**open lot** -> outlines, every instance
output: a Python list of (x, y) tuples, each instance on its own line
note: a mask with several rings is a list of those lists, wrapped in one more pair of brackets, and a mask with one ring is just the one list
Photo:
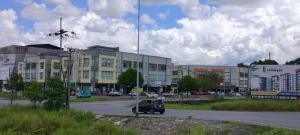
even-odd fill
[[(170, 109), (166, 109), (165, 115), (154, 114), (156, 115), (142, 115), (140, 116), (153, 117), (167, 117), (186, 118), (190, 117), (194, 119), (212, 120), (219, 121), (235, 121), (243, 123), (258, 125), (264, 125), (282, 128), (296, 129), (299, 130), (300, 128), (300, 112), (251, 112), (243, 111), (245, 112), (233, 111), (223, 111), (201, 110), (192, 110)], [(90, 102), (81, 102), (71, 103), (71, 108), (84, 111), (89, 111), (95, 114), (110, 115), (133, 116), (135, 115), (131, 111), (131, 105), (136, 102), (133, 100), (125, 100), (126, 101)], [(0, 99), (0, 106), (8, 105), (10, 100)], [(26, 100), (17, 100), (14, 104), (29, 104), (30, 102)]]

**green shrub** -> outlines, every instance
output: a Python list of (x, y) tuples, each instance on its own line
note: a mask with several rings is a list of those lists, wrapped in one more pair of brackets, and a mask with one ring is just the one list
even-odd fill
[(65, 105), (66, 94), (63, 82), (60, 79), (56, 78), (49, 78), (48, 83), (48, 88), (45, 92), (46, 98), (46, 102), (45, 100), (44, 107), (48, 110), (57, 110), (64, 107)]
[(30, 82), (29, 84), (25, 86), (25, 89), (23, 93), (25, 97), (26, 97), (32, 102), (33, 106), (36, 106), (37, 101), (39, 103), (43, 101), (44, 100), (44, 96), (43, 87), (40, 83), (36, 82)]
[(116, 126), (109, 122), (99, 123), (95, 122), (93, 114), (89, 112), (83, 112), (75, 110), (67, 110), (63, 109), (52, 111), (48, 111), (42, 108), (36, 107), (35, 108), (28, 106), (8, 106), (0, 109), (0, 135), (28, 135), (38, 135), (42, 134), (47, 135), (69, 135), (67, 134), (76, 135), (80, 135), (84, 134), (91, 135), (136, 135), (141, 134), (135, 130), (131, 129), (124, 129), (120, 127)]

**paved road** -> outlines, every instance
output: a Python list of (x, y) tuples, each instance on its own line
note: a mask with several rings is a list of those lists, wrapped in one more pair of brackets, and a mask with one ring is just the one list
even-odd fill
[[(208, 111), (200, 110), (202, 111), (192, 110), (185, 110), (167, 109), (164, 115), (157, 114), (153, 115), (142, 115), (145, 116), (168, 117), (174, 117), (187, 118), (188, 116), (192, 116), (192, 118), (203, 119), (207, 120), (228, 121), (238, 121), (244, 123), (259, 125), (266, 125), (285, 128), (296, 129), (300, 130), (300, 112), (246, 112), (224, 111)], [(133, 115), (129, 106), (135, 103), (134, 101), (113, 101), (109, 102), (105, 102), (75, 103), (71, 104), (71, 107), (77, 109), (86, 111), (90, 111), (97, 114), (116, 115)]]
[[(226, 121), (239, 121), (243, 123), (253, 124), (260, 125), (267, 125), (277, 127), (287, 128), (300, 130), (300, 112), (245, 112), (223, 111), (208, 111), (200, 110), (202, 111), (190, 110), (185, 110), (167, 109), (164, 115), (157, 114), (153, 115), (142, 115), (144, 116), (167, 117), (173, 117), (186, 118), (190, 116), (193, 118), (209, 120)], [(88, 111), (92, 112), (96, 114), (117, 115), (133, 115), (130, 105), (132, 105), (136, 102), (132, 101), (111, 101), (109, 102), (98, 102), (72, 103), (71, 106), (72, 108), (84, 111)], [(0, 106), (8, 105), (10, 100), (0, 99)], [(29, 104), (29, 101), (23, 100), (19, 100), (14, 103), (19, 104)]]

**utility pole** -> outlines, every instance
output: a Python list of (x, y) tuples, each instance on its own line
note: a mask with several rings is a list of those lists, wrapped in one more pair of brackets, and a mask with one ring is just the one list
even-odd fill
[[(67, 38), (71, 36), (76, 36), (76, 33), (72, 31), (67, 31), (63, 29), (62, 24), (62, 18), (60, 18), (60, 27), (59, 31), (53, 33), (49, 33), (48, 36), (57, 36), (55, 37), (59, 36), (60, 42), (60, 47), (59, 58), (60, 68), (60, 72), (59, 77), (63, 79), (63, 82), (65, 82), (65, 76), (63, 74), (63, 66), (62, 62), (63, 52), (62, 41), (63, 43), (63, 38)], [(71, 73), (69, 72), (71, 72), (70, 65), (71, 57), (70, 59), (73, 49), (69, 49), (69, 60), (67, 69), (68, 79), (67, 77), (68, 83), (67, 81), (66, 98), (66, 106), (68, 110), (69, 108), (69, 104), (70, 88), (70, 77)]]
[(68, 61), (67, 66), (67, 87), (66, 96), (67, 94), (66, 99), (66, 108), (69, 109), (70, 105), (70, 82), (72, 73), (72, 69), (73, 65), (72, 55), (76, 50), (77, 49), (69, 48), (68, 49), (68, 59), (67, 63)]
[(136, 94), (137, 92), (136, 101), (136, 117), (140, 116), (138, 115), (139, 111), (139, 91), (138, 93), (139, 85), (139, 44), (140, 36), (139, 38), (140, 34), (139, 36), (140, 32), (140, 0), (138, 0), (138, 22), (137, 26), (138, 24), (138, 28), (137, 43), (137, 67), (136, 65), (137, 69), (137, 78), (136, 82), (137, 88), (136, 86), (137, 91)]
[(62, 18), (60, 18), (60, 28), (57, 32), (51, 33), (48, 34), (49, 38), (51, 36), (59, 36), (60, 42), (60, 51), (59, 55), (60, 59), (60, 77), (61, 77), (63, 73), (62, 68), (62, 62), (63, 48), (62, 46), (63, 38), (66, 38), (72, 36), (76, 36), (76, 33), (72, 31), (67, 31), (63, 29), (62, 24)]

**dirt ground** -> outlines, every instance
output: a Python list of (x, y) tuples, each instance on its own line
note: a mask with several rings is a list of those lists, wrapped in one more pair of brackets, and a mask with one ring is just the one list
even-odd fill
[(127, 128), (132, 128), (137, 129), (144, 135), (174, 135), (178, 133), (183, 133), (188, 134), (194, 126), (195, 127), (202, 127), (208, 135), (209, 134), (220, 135), (224, 134), (237, 135), (250, 135), (254, 134), (255, 126), (242, 124), (241, 123), (233, 122), (225, 122), (215, 121), (203, 120), (188, 118), (183, 119), (175, 118), (148, 117), (141, 117), (137, 118), (135, 117), (113, 116), (109, 116), (97, 115), (95, 116), (97, 121), (110, 121), (117, 125)]

